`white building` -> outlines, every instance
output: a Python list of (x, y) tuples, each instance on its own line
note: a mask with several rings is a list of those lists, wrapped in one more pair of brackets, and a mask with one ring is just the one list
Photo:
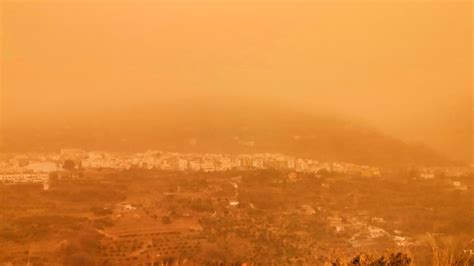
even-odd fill
[(253, 168), (262, 169), (264, 168), (263, 164), (263, 160), (261, 159), (253, 159), (252, 162), (252, 166)]
[(184, 159), (178, 159), (178, 170), (183, 171), (188, 169), (188, 161)]
[(189, 168), (193, 171), (200, 171), (201, 169), (201, 163), (198, 161), (190, 161), (189, 164)]
[(204, 161), (202, 164), (202, 170), (206, 172), (214, 172), (215, 170), (214, 162), (210, 161)]
[(37, 163), (32, 163), (26, 166), (25, 168), (28, 170), (35, 172), (49, 173), (50, 172), (58, 171), (61, 169), (58, 165), (57, 163), (51, 162), (35, 162)]

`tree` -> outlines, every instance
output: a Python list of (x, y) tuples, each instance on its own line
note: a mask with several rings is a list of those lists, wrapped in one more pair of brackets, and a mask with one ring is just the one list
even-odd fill
[(70, 171), (75, 169), (75, 162), (72, 160), (65, 160), (63, 164), (63, 169), (68, 170)]
[(163, 216), (161, 219), (162, 223), (165, 224), (170, 224), (171, 222), (171, 218), (168, 216)]
[(90, 265), (94, 265), (94, 259), (90, 254), (83, 252), (78, 252), (65, 259), (64, 264), (69, 266), (77, 266)]

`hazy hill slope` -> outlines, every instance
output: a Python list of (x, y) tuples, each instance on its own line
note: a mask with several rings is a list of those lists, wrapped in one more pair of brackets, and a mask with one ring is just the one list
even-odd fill
[(100, 149), (134, 151), (150, 149), (162, 149), (174, 151), (197, 152), (245, 153), (264, 152), (277, 152), (321, 160), (354, 162), (378, 165), (409, 164), (446, 164), (445, 159), (422, 145), (407, 144), (359, 122), (350, 121), (344, 118), (326, 115), (312, 115), (288, 109), (246, 105), (243, 109), (235, 106), (216, 106), (205, 104), (184, 105), (177, 109), (166, 106), (157, 106), (143, 110), (124, 110), (108, 116), (96, 116), (76, 118), (64, 118), (53, 123), (34, 124), (12, 127), (6, 131), (6, 145), (9, 150), (52, 150), (64, 147), (82, 147), (86, 149)]

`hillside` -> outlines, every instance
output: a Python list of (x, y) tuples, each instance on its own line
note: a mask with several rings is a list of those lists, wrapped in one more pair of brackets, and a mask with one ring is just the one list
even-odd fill
[(289, 109), (247, 104), (244, 109), (233, 106), (202, 104), (182, 105), (178, 108), (164, 105), (146, 109), (126, 110), (118, 111), (112, 115), (94, 115), (79, 118), (69, 117), (26, 125), (6, 127), (6, 149), (13, 151), (38, 150), (55, 150), (66, 147), (81, 147), (87, 149), (102, 149), (118, 151), (140, 151), (148, 149), (161, 149), (173, 151), (235, 153), (278, 152), (297, 156), (330, 161), (342, 161), (380, 165), (445, 164), (447, 160), (420, 144), (409, 144), (388, 135), (361, 122), (356, 122), (346, 118), (327, 115), (313, 115)]

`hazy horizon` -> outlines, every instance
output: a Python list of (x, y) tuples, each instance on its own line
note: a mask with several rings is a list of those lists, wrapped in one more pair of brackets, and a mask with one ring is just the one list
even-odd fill
[[(2, 79), (2, 114), (4, 129), (27, 128), (42, 121), (43, 126), (56, 123), (79, 128), (76, 124), (99, 123), (97, 130), (105, 132), (117, 120), (117, 112), (127, 113), (131, 118), (146, 110), (151, 117), (156, 105), (169, 105), (169, 120), (183, 107), (199, 102), (217, 106), (236, 105), (245, 109), (246, 102), (260, 103), (264, 106), (275, 106), (315, 115), (335, 115), (370, 124), (387, 134), (409, 142), (421, 142), (453, 159), (472, 162), (473, 143), (472, 82), (472, 2), (399, 2), (385, 3), (344, 1), (339, 3), (300, 1), (296, 2), (234, 1), (223, 3), (204, 1), (183, 3), (170, 1), (144, 2), (44, 2), (3, 1)], [(147, 123), (136, 126), (147, 128)]]

